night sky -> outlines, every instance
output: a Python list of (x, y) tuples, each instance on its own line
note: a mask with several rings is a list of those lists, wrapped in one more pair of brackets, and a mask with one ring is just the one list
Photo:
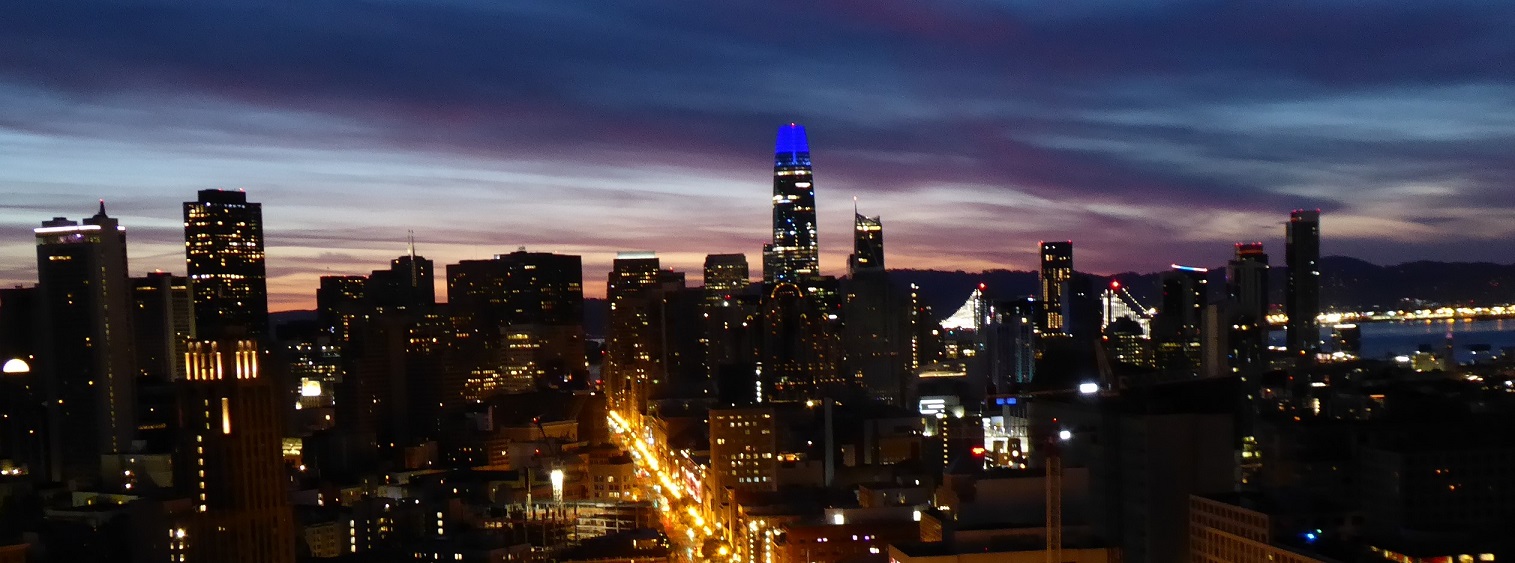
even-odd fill
[(404, 251), (407, 230), (415, 230), (419, 251), (439, 265), (525, 248), (584, 255), (587, 293), (603, 294), (604, 274), (616, 250), (656, 249), (668, 265), (696, 273), (705, 253), (746, 252), (756, 275), (768, 229), (773, 135), (782, 122), (808, 126), (815, 165), (824, 271), (844, 271), (854, 195), (865, 214), (883, 216), (891, 268), (1033, 268), (1039, 239), (1075, 240), (1077, 269), (1099, 273), (1160, 270), (1173, 261), (1213, 266), (1227, 259), (1232, 242), (1261, 240), (1281, 264), (1283, 223), (1292, 208), (1322, 208), (1324, 251), (1388, 264), (1423, 259), (1515, 261), (1515, 2), (1279, 1), (1110, 1), (724, 0), (719, 2), (509, 1), (6, 1), (0, 8), (0, 284), (35, 283), (31, 229), (54, 215), (89, 216), (101, 197), (128, 228), (132, 272), (184, 271), (180, 204), (205, 188), (242, 188), (264, 205), (272, 309), (311, 307), (318, 275), (365, 273)]

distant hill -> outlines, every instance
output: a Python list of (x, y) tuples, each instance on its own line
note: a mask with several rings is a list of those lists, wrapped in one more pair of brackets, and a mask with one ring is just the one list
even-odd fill
[[(1389, 308), (1446, 304), (1515, 304), (1515, 265), (1419, 261), (1383, 267), (1352, 257), (1330, 256), (1322, 259), (1322, 304), (1324, 308), (1351, 309)], [(943, 318), (956, 310), (981, 282), (989, 295), (999, 300), (1039, 294), (1039, 275), (1032, 271), (996, 270), (981, 272), (926, 270), (891, 270), (890, 275), (900, 284), (917, 284), (922, 302), (931, 307), (938, 318)], [(1112, 279), (1119, 280), (1143, 305), (1157, 307), (1161, 294), (1160, 273), (1125, 272), (1109, 276), (1095, 276), (1097, 287), (1104, 287)], [(585, 329), (591, 337), (604, 335), (608, 317), (608, 306), (604, 299), (585, 299)], [(1270, 301), (1280, 305), (1284, 297), (1287, 269), (1283, 267), (1279, 256), (1270, 271)], [(1212, 296), (1219, 297), (1224, 291), (1224, 264), (1213, 266), (1210, 276)], [(276, 325), (282, 320), (306, 320), (314, 315), (306, 310), (274, 314)]]

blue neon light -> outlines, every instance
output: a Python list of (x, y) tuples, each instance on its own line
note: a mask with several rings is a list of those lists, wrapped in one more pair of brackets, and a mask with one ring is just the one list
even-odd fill
[(775, 147), (775, 166), (811, 166), (810, 155), (807, 136), (804, 126), (792, 123), (779, 127)]

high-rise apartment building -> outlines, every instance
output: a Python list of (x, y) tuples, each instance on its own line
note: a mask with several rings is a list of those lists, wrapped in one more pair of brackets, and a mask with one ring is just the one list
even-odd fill
[(1073, 278), (1073, 247), (1071, 241), (1062, 241), (1050, 242), (1042, 241), (1040, 245), (1041, 273), (1041, 298), (1043, 309), (1039, 327), (1044, 334), (1065, 332), (1064, 306), (1064, 284)]
[(772, 217), (772, 243), (764, 250), (764, 276), (765, 288), (770, 289), (777, 283), (797, 283), (808, 277), (819, 274), (818, 244), (815, 200), (810, 151), (804, 126), (791, 123), (779, 128), (775, 148), (774, 183)]
[(295, 561), (294, 518), (286, 498), (279, 410), (280, 390), (265, 375), (261, 367), (262, 353), (253, 339), (191, 342), (186, 357), (186, 378), (179, 383), (181, 425), (174, 480), (190, 494), (195, 510), (169, 531), (172, 561), (197, 562), (241, 562), (278, 563)]
[(246, 192), (210, 189), (198, 191), (198, 201), (184, 202), (183, 207), (187, 267), (193, 293), (197, 332), (200, 338), (214, 339), (243, 334), (260, 339), (268, 333), (268, 311), (263, 226), (261, 204), (248, 202)]
[(183, 357), (186, 344), (196, 337), (192, 298), (188, 278), (161, 272), (154, 272), (142, 277), (132, 278), (133, 324), (135, 337), (136, 365), (140, 376), (176, 380), (183, 379), (185, 375)]
[(49, 472), (56, 481), (68, 478), (92, 479), (98, 477), (102, 454), (128, 451), (135, 434), (135, 359), (132, 324), (131, 293), (127, 275), (126, 234), (116, 219), (106, 216), (103, 201), (97, 214), (78, 223), (61, 217), (47, 221), (34, 231), (37, 243), (39, 327), (37, 366), (48, 411)]
[(1320, 210), (1296, 210), (1291, 213), (1289, 222), (1286, 226), (1286, 251), (1287, 281), (1285, 306), (1288, 319), (1286, 327), (1286, 341), (1288, 353), (1297, 357), (1310, 356), (1320, 351), (1320, 331), (1317, 317), (1320, 312)]

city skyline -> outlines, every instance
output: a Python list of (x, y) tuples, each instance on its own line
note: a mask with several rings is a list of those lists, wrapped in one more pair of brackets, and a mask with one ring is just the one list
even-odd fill
[(29, 231), (48, 217), (83, 215), (101, 197), (132, 234), (131, 274), (185, 271), (177, 206), (201, 189), (244, 189), (265, 207), (271, 309), (311, 309), (318, 276), (364, 273), (405, 252), (406, 231), (416, 230), (419, 253), (443, 265), (517, 249), (583, 255), (587, 295), (603, 296), (602, 276), (617, 251), (655, 249), (665, 266), (696, 273), (706, 254), (741, 252), (756, 264), (770, 223), (768, 152), (775, 126), (793, 121), (807, 125), (815, 155), (822, 274), (845, 273), (852, 196), (890, 224), (891, 267), (1035, 270), (1038, 240), (1073, 239), (1081, 268), (1098, 273), (1161, 271), (1169, 262), (1222, 265), (1235, 242), (1260, 240), (1282, 250), (1282, 214), (1299, 207), (1325, 210), (1322, 255), (1342, 254), (1387, 264), (1422, 259), (1515, 261), (1507, 242), (1515, 233), (1507, 153), (1515, 132), (1508, 71), (1494, 64), (1515, 47), (1498, 25), (1513, 8), (1499, 5), (1229, 7), (1204, 2), (1079, 8), (954, 5), (907, 12), (902, 4), (795, 6), (783, 16), (740, 3), (696, 14), (652, 6), (610, 8), (566, 3), (551, 8), (460, 2), (440, 6), (321, 4), (321, 21), (344, 21), (343, 29), (304, 26), (308, 12), (216, 4), (143, 6), (148, 13), (185, 25), (163, 28), (112, 10), (24, 3), (0, 24), (12, 56), (0, 61), (0, 179), (10, 196), (0, 208), (0, 284), (25, 284), (36, 278)]

